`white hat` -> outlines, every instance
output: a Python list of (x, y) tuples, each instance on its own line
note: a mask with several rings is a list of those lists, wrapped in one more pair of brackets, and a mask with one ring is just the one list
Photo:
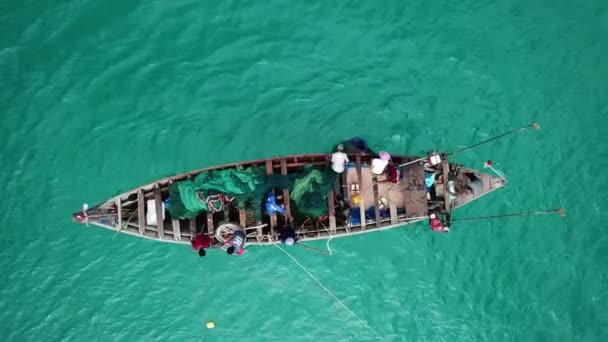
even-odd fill
[(430, 217), (431, 219), (435, 219), (436, 217), (436, 215), (435, 214), (431, 214)]
[(294, 239), (290, 237), (291, 238), (287, 238), (285, 241), (285, 243), (288, 247), (289, 246), (293, 245), (295, 241), (294, 240)]
[(389, 161), (391, 158), (390, 154), (387, 152), (383, 151), (382, 150), (379, 154), (380, 159), (384, 161)]

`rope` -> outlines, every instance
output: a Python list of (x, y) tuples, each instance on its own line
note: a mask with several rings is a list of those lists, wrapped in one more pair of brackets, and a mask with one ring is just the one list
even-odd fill
[(222, 244), (226, 242), (223, 236), (223, 233), (227, 233), (232, 234), (236, 231), (239, 230), (243, 230), (237, 224), (231, 223), (224, 223), (217, 228), (215, 232), (215, 237), (218, 241), (222, 243)]
[(275, 244), (273, 245), (284, 253), (296, 264), (314, 281), (326, 292), (339, 304), (354, 317), (367, 328), (374, 333), (379, 340), (382, 340), (382, 338), (367, 322), (362, 319), (357, 315), (342, 301), (330, 290), (325, 286), (300, 263), (289, 253), (279, 246), (280, 245)]
[(539, 129), (539, 127), (535, 122), (533, 123), (522, 127), (493, 137), (475, 144), (453, 151), (447, 154), (447, 156), (450, 156), (455, 154), (481, 145), (498, 139), (518, 132), (526, 129), (531, 128)]
[[(529, 128), (541, 129), (536, 122), (530, 124), (499, 135), (469, 146), (464, 147), (460, 149), (447, 153), (446, 156), (450, 156), (464, 151), (484, 144), (498, 139), (518, 132)], [(419, 158), (415, 160), (401, 164), (397, 167), (402, 167), (408, 165), (425, 160), (429, 157), (422, 157), (424, 158)]]

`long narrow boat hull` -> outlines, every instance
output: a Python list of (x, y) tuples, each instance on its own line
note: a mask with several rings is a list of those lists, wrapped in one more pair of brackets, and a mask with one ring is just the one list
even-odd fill
[[(374, 175), (369, 167), (373, 156), (368, 153), (349, 154), (350, 162), (343, 173), (336, 175), (335, 185), (326, 195), (326, 215), (311, 217), (292, 213), (292, 224), (298, 231), (300, 241), (335, 238), (389, 229), (427, 219), (429, 213), (435, 210), (445, 213), (464, 205), (504, 186), (505, 182), (502, 178), (443, 161), (435, 167), (437, 177), (429, 200), (425, 183), (425, 166), (423, 161), (403, 166), (396, 166), (420, 159), (414, 156), (393, 156), (391, 161), (396, 167), (398, 179), (387, 179), (387, 175)], [(265, 215), (260, 222), (252, 219), (244, 208), (228, 205), (220, 212), (211, 213), (203, 212), (189, 219), (171, 217), (164, 204), (170, 196), (169, 188), (172, 184), (195, 178), (202, 173), (214, 170), (241, 169), (252, 167), (264, 167), (267, 174), (290, 175), (300, 171), (308, 165), (323, 171), (330, 170), (330, 154), (305, 154), (234, 163), (200, 169), (161, 179), (121, 194), (91, 208), (72, 214), (73, 221), (101, 227), (120, 233), (164, 242), (188, 244), (194, 236), (202, 233), (214, 236), (222, 233), (217, 231), (225, 222), (234, 222), (247, 232), (247, 244), (258, 245), (277, 243), (277, 231), (286, 223), (286, 218)], [(288, 189), (275, 191), (276, 194), (283, 195), (286, 208), (290, 210)], [(148, 217), (152, 212), (157, 216), (155, 221)], [(453, 181), (451, 192), (446, 179)]]

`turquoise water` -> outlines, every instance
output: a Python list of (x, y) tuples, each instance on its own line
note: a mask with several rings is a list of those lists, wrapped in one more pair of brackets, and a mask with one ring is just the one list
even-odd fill
[[(604, 133), (608, 126), (608, 2), (516, 1), (509, 2), (347, 1), (266, 2), (126, 1), (6, 2), (0, 5), (0, 160), (3, 191), (0, 249), (0, 336), (2, 341), (153, 341), (282, 341), (605, 341), (608, 337), (608, 289), (606, 219), (608, 147)], [(564, 207), (568, 217), (550, 216), (458, 223), (449, 234), (431, 234), (423, 224), (332, 241), (333, 257), (298, 249), (288, 250), (360, 319), (353, 316), (274, 246), (251, 248), (244, 258), (230, 258), (215, 252), (202, 259), (186, 247), (148, 241), (71, 223), (69, 214), (86, 202), (92, 204), (162, 176), (211, 165), (287, 154), (326, 151), (336, 142), (355, 135), (365, 137), (374, 148), (416, 154), (435, 148), (453, 150), (536, 120), (542, 127), (458, 155), (454, 160), (479, 169), (488, 158), (510, 178), (508, 187), (454, 213), (461, 217)], [(214, 330), (204, 328), (209, 319), (217, 323)]]

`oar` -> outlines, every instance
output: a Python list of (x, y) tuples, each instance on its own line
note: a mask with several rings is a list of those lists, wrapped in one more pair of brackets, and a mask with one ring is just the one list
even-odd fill
[(451, 222), (462, 221), (469, 221), (486, 219), (490, 219), (507, 217), (524, 216), (528, 216), (546, 214), (558, 214), (563, 217), (566, 215), (562, 208), (555, 209), (539, 211), (524, 213), (518, 213), (498, 215), (488, 216), (472, 217), (468, 218), (452, 219)]
[[(539, 125), (535, 122), (527, 125), (511, 131), (498, 135), (488, 139), (466, 147), (447, 153), (446, 156), (450, 156), (455, 154), (484, 144), (515, 133), (531, 128), (540, 129)], [(399, 167), (405, 166), (411, 164), (422, 161), (427, 159), (429, 157), (424, 157), (399, 165)]]

